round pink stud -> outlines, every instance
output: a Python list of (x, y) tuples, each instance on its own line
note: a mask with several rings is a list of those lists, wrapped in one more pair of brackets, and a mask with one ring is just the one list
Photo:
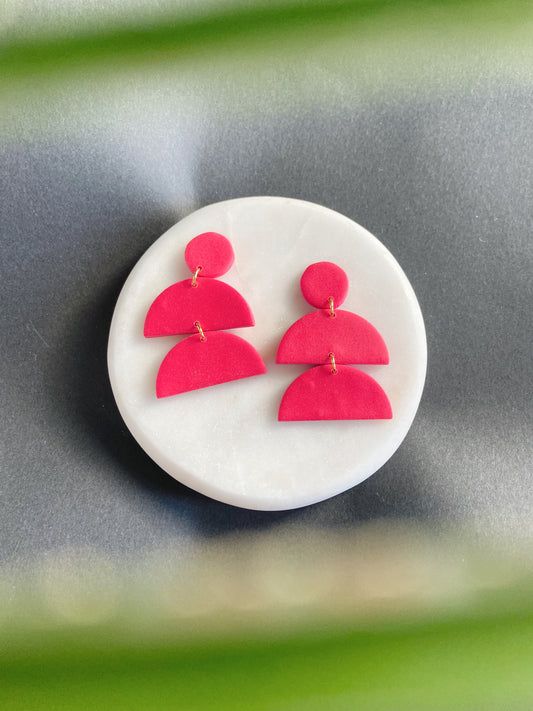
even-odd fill
[(331, 307), (329, 299), (333, 298), (333, 308), (339, 307), (344, 301), (347, 295), (349, 284), (347, 276), (343, 269), (336, 265), (330, 262), (319, 262), (311, 265), (305, 270), (301, 278), (300, 284), (302, 293), (305, 299), (313, 306), (317, 308), (323, 309)]
[(215, 232), (207, 232), (199, 235), (192, 239), (188, 244), (185, 250), (185, 261), (192, 272), (195, 272), (198, 267), (201, 266), (200, 277), (217, 277), (226, 273), (231, 267), (234, 261), (235, 256), (231, 244), (227, 238), (220, 234)]

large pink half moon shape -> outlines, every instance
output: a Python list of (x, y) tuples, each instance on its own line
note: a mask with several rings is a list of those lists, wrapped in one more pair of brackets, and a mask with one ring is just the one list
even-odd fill
[(203, 342), (198, 334), (186, 338), (173, 347), (164, 359), (159, 369), (156, 381), (156, 393), (158, 398), (169, 396), (222, 383), (266, 373), (266, 367), (260, 355), (253, 346), (243, 339), (235, 335), (222, 332), (211, 332)]
[(337, 365), (337, 373), (333, 375), (331, 365), (314, 367), (303, 373), (287, 388), (280, 405), (278, 419), (282, 421), (337, 420), (381, 419), (392, 419), (392, 410), (387, 395), (378, 383), (369, 375), (355, 368), (344, 365)]
[(349, 311), (337, 310), (333, 318), (328, 310), (319, 310), (306, 315), (294, 323), (287, 331), (283, 337), (278, 348), (276, 360), (277, 363), (321, 364), (329, 362), (329, 352), (334, 353), (336, 364), (389, 364), (389, 355), (385, 342), (375, 327), (363, 318)]
[(254, 319), (250, 308), (242, 296), (231, 286), (215, 279), (198, 277), (196, 287), (192, 287), (192, 279), (181, 281), (165, 289), (153, 302), (146, 317), (144, 327), (144, 337), (151, 337), (193, 333), (197, 332), (195, 321), (199, 322), (204, 331), (209, 331), (254, 326)]

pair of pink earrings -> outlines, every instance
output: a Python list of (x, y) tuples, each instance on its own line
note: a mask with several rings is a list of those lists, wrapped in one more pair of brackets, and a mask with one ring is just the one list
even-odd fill
[[(390, 403), (383, 389), (372, 377), (348, 364), (387, 364), (389, 360), (387, 348), (380, 334), (368, 321), (350, 312), (337, 309), (346, 299), (349, 279), (341, 268), (329, 262), (319, 262), (308, 267), (301, 277), (301, 289), (306, 300), (318, 310), (301, 318), (290, 327), (280, 342), (276, 362), (282, 364), (311, 364), (317, 366), (303, 373), (287, 389), (280, 404), (278, 420), (283, 421), (306, 420), (390, 419), (392, 414)], [(248, 304), (234, 288), (215, 278), (227, 273), (234, 261), (233, 249), (228, 239), (218, 233), (206, 232), (192, 239), (185, 249), (185, 261), (193, 273), (192, 279), (183, 280), (167, 288), (152, 303), (144, 324), (144, 337), (193, 334), (172, 348), (164, 359), (157, 374), (156, 393), (159, 398), (265, 373), (266, 367), (258, 351), (245, 340), (221, 330), (253, 326), (254, 319)]]

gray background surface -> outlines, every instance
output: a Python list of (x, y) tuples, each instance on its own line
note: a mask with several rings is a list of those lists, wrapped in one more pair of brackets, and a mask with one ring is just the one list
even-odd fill
[[(417, 74), (415, 49), (400, 49), (411, 63), (406, 81), (379, 81), (379, 56), (371, 78), (372, 55), (360, 66), (372, 89), (358, 79), (358, 57), (340, 59), (350, 35), (340, 42), (317, 41), (295, 51), (300, 63), (286, 61), (275, 46), (262, 46), (248, 74), (241, 57), (180, 59), (138, 67), (92, 67), (24, 81), (2, 93), (5, 108), (0, 158), (2, 430), (0, 552), (4, 562), (66, 546), (90, 546), (114, 555), (227, 533), (269, 528), (282, 520), (327, 531), (382, 517), (417, 519), (436, 527), (443, 522), (466, 522), (483, 536), (531, 534), (531, 288), (533, 168), (533, 91), (526, 75), (505, 70), (506, 57), (496, 51), (492, 62), (466, 55), (467, 72), (456, 70), (451, 38), (441, 54), (430, 51)], [(293, 512), (263, 513), (238, 509), (205, 498), (173, 481), (144, 454), (126, 429), (115, 406), (106, 371), (107, 334), (115, 301), (127, 274), (144, 251), (167, 228), (192, 210), (212, 202), (249, 195), (279, 195), (314, 201), (341, 212), (371, 230), (394, 253), (417, 293), (427, 328), (429, 362), (426, 386), (418, 416), (402, 447), (383, 468), (363, 484), (328, 501)], [(397, 56), (392, 49), (382, 63), (391, 68)]]

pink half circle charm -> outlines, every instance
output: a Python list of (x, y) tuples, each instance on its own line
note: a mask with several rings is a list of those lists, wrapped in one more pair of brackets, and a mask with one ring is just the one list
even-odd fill
[(303, 373), (288, 387), (281, 401), (278, 417), (279, 421), (344, 420), (377, 419), (392, 419), (392, 410), (387, 395), (378, 383), (369, 375), (355, 368), (337, 364), (337, 373), (333, 374), (331, 365), (318, 366)]
[(283, 337), (278, 348), (276, 362), (286, 364), (323, 364), (329, 361), (328, 353), (334, 352), (336, 364), (389, 364), (389, 355), (385, 342), (375, 327), (362, 317), (348, 311), (336, 310), (334, 318), (328, 310), (319, 310), (302, 317), (289, 328)]
[(186, 338), (173, 347), (164, 359), (159, 369), (156, 382), (156, 397), (161, 398), (222, 383), (266, 373), (266, 367), (260, 355), (252, 345), (236, 335), (222, 332), (212, 332), (207, 335), (204, 342), (198, 334)]
[(255, 322), (249, 306), (242, 296), (231, 286), (215, 279), (197, 277), (197, 287), (192, 287), (192, 279), (184, 280), (172, 285), (159, 294), (150, 307), (144, 323), (144, 337), (151, 337), (193, 333), (197, 332), (195, 321), (199, 322), (204, 331), (212, 331), (253, 326)]

